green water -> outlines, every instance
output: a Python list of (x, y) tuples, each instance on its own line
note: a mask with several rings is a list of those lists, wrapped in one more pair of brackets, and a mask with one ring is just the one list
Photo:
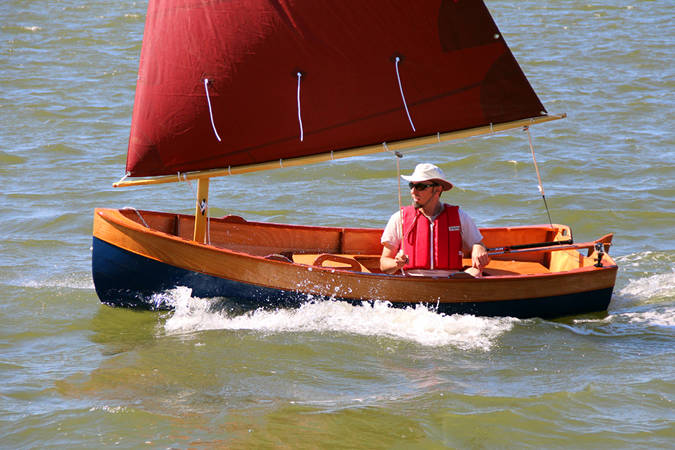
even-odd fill
[[(577, 242), (615, 233), (612, 253), (621, 267), (608, 313), (550, 321), (441, 316), (425, 310), (393, 310), (382, 304), (352, 306), (329, 302), (308, 303), (301, 308), (230, 317), (211, 308), (212, 299), (198, 299), (182, 288), (165, 294), (177, 310), (166, 314), (108, 308), (98, 302), (90, 276), (92, 215), (94, 207), (133, 207), (181, 212), (193, 212), (193, 189), (188, 184), (116, 190), (110, 184), (122, 178), (146, 1), (7, 1), (0, 3), (0, 186), (0, 448), (610, 448), (672, 448), (675, 441), (675, 242), (671, 236), (675, 224), (674, 47), (674, 5), (669, 1), (487, 1), (488, 8), (549, 112), (566, 112), (569, 118), (531, 129), (553, 221), (572, 225)], [(396, 165), (391, 156), (375, 156), (212, 181), (211, 210), (214, 215), (233, 213), (255, 220), (321, 225), (382, 226), (397, 204)], [(400, 163), (406, 173), (422, 160), (438, 163), (457, 186), (444, 200), (463, 205), (482, 227), (547, 222), (525, 133), (514, 132), (406, 154)]]

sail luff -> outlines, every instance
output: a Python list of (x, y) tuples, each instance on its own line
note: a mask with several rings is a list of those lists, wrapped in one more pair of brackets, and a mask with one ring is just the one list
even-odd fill
[(443, 133), (399, 141), (361, 147), (294, 158), (282, 159), (278, 161), (229, 167), (184, 173), (172, 175), (134, 179), (125, 179), (113, 184), (113, 187), (126, 187), (159, 184), (233, 175), (305, 165), (328, 161), (391, 151), (407, 150), (467, 138), (507, 131), (513, 129), (565, 118), (566, 113), (555, 115), (549, 115), (463, 130)]

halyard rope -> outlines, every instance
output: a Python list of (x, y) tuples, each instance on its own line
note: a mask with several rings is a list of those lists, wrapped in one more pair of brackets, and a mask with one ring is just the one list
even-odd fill
[[(402, 251), (403, 247), (404, 234), (403, 231), (403, 219), (401, 185), (400, 164), (400, 160), (403, 156), (403, 154), (395, 150), (393, 153), (396, 159), (397, 176), (398, 184), (398, 202), (400, 219), (399, 227), (399, 231), (401, 236), (400, 247), (400, 251)], [(401, 268), (401, 273), (405, 276), (405, 271)], [(386, 142), (385, 145), (386, 148)]]

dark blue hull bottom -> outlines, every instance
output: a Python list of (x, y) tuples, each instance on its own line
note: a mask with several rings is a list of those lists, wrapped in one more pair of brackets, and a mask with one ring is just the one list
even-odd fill
[[(156, 295), (180, 286), (191, 288), (193, 296), (202, 298), (223, 297), (236, 304), (238, 309), (249, 310), (264, 307), (296, 307), (309, 300), (320, 298), (297, 291), (290, 291), (229, 280), (183, 269), (144, 257), (117, 247), (93, 237), (92, 273), (97, 295), (103, 303), (116, 306), (149, 309), (166, 309), (168, 305), (156, 302)], [(487, 302), (472, 302), (431, 304), (439, 313), (452, 314), (471, 314), (483, 316), (507, 316), (523, 318), (534, 317), (550, 318), (607, 310), (612, 294), (612, 288), (575, 294), (519, 300), (507, 300)], [(419, 303), (395, 303), (397, 307), (413, 306)], [(359, 304), (362, 300), (338, 299)]]

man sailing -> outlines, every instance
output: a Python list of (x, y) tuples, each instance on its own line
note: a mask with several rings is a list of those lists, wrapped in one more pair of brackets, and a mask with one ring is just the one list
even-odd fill
[(407, 206), (396, 212), (390, 217), (381, 238), (383, 249), (380, 260), (380, 269), (386, 273), (395, 273), (400, 270), (407, 275), (430, 276), (449, 276), (463, 269), (462, 254), (471, 254), (472, 266), (463, 271), (471, 276), (480, 277), (483, 269), (489, 262), (486, 246), (482, 243), (483, 237), (471, 217), (459, 207), (446, 204), (440, 201), (442, 192), (450, 190), (453, 186), (445, 177), (443, 171), (433, 164), (423, 163), (416, 166), (411, 176), (402, 175), (401, 178), (408, 181), (413, 205)]

